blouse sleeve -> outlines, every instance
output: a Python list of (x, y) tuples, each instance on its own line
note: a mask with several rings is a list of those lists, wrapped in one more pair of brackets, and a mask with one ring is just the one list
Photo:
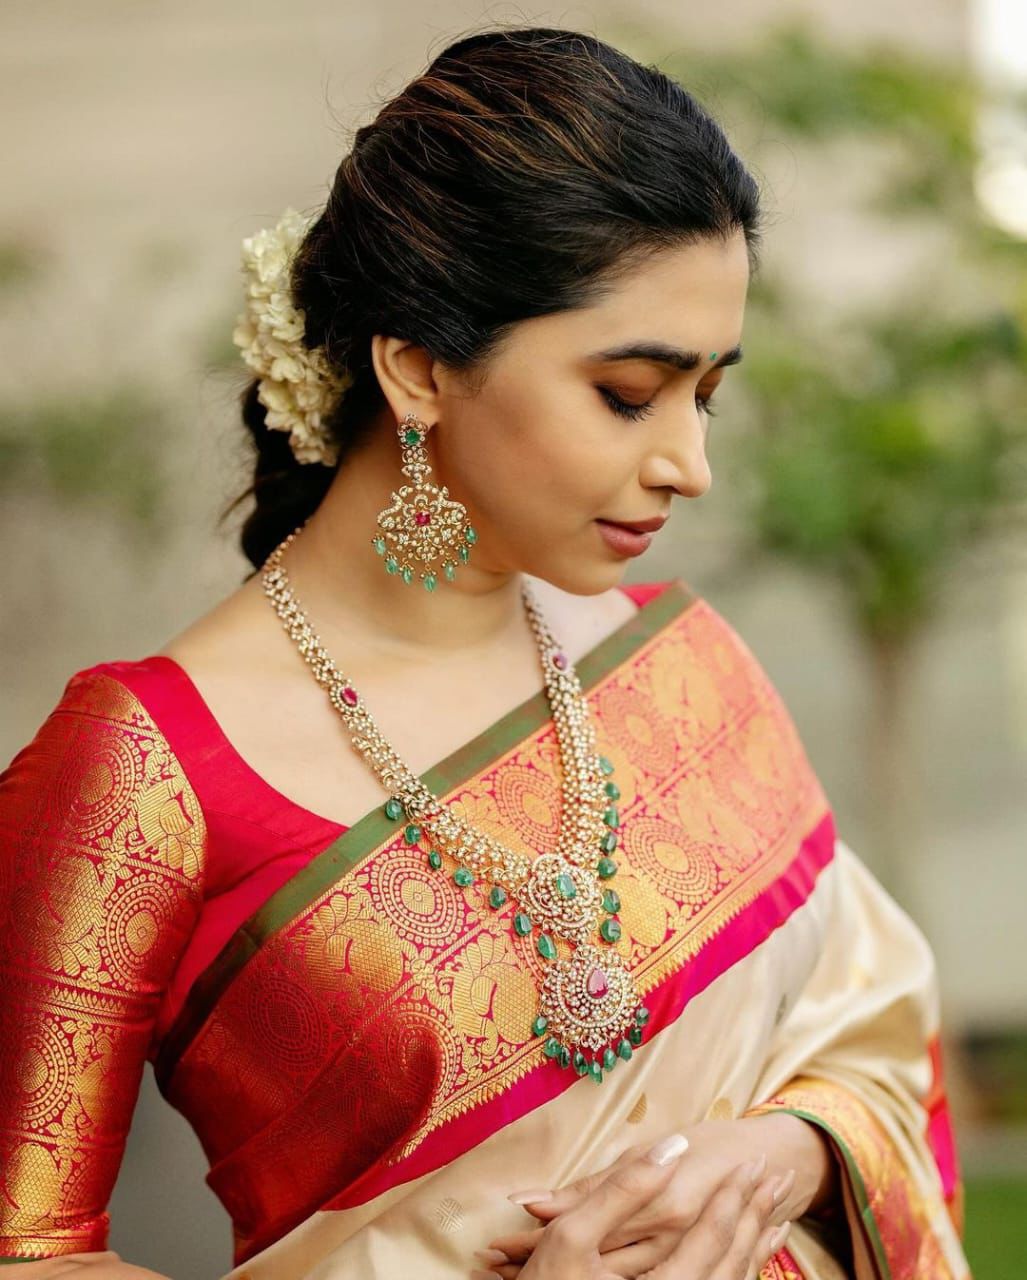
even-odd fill
[[(965, 1280), (970, 1274), (962, 1248), (962, 1186), (941, 1071), (938, 992), (933, 954), (923, 934), (840, 838), (828, 876), (822, 950), (810, 980), (776, 1030), (747, 1116), (781, 1108), (819, 1127), (828, 1140), (839, 1171), (841, 1198), (834, 1215), (809, 1223), (816, 1238), (842, 1246), (848, 1273), (860, 1280)], [(798, 1257), (800, 1242), (792, 1238), (788, 1246)]]
[(118, 680), (93, 668), (72, 677), (56, 707), (0, 778), (0, 1264), (107, 1249), (109, 1218), (106, 1207), (118, 1173), (145, 1063), (153, 1055), (151, 1039), (160, 998), (197, 917), (203, 893), (206, 838), (203, 814), (180, 766), (141, 702)]

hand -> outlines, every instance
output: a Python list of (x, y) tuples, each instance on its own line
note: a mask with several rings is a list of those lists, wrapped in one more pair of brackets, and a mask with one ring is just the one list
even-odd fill
[[(522, 1280), (614, 1280), (623, 1275), (646, 1275), (647, 1280), (750, 1280), (781, 1245), (788, 1228), (773, 1228), (769, 1221), (774, 1204), (761, 1160), (736, 1168), (713, 1191), (695, 1221), (679, 1237), (663, 1260), (643, 1262), (638, 1254), (629, 1271), (610, 1270), (610, 1257), (600, 1255), (599, 1243), (605, 1234), (638, 1215), (650, 1201), (661, 1196), (680, 1167), (676, 1161), (687, 1141), (677, 1134), (652, 1148), (620, 1162), (580, 1202), (540, 1230), (529, 1260), (518, 1272)], [(497, 1267), (497, 1274), (508, 1275), (508, 1266)], [(666, 1148), (676, 1141), (680, 1144), (676, 1153)], [(666, 1164), (655, 1163), (662, 1150)]]
[[(779, 1198), (774, 1207), (773, 1220), (777, 1224), (800, 1216), (829, 1189), (833, 1162), (819, 1133), (807, 1122), (783, 1112), (731, 1121), (706, 1121), (689, 1130), (689, 1159), (678, 1168), (663, 1194), (644, 1206), (639, 1215), (607, 1233), (599, 1246), (604, 1255), (644, 1239), (662, 1241), (665, 1256), (687, 1228), (695, 1222), (714, 1189), (739, 1165), (767, 1153), (767, 1177)], [(627, 1149), (610, 1165), (555, 1191), (548, 1199), (529, 1199), (524, 1207), (535, 1217), (548, 1222), (578, 1203), (620, 1165), (635, 1158), (644, 1148), (636, 1146)], [(489, 1266), (496, 1266), (492, 1251), (501, 1251), (512, 1261), (525, 1261), (539, 1233), (535, 1229), (493, 1240), (480, 1255)], [(517, 1275), (517, 1268), (494, 1267), (507, 1280)]]
[[(746, 1116), (739, 1120), (707, 1120), (689, 1129), (689, 1156), (667, 1186), (666, 1193), (601, 1242), (604, 1253), (640, 1238), (666, 1233), (674, 1240), (695, 1221), (709, 1197), (731, 1170), (762, 1155), (767, 1155), (767, 1176), (776, 1182), (775, 1222), (791, 1221), (818, 1207), (836, 1193), (836, 1167), (828, 1146), (817, 1128), (796, 1116), (773, 1111), (770, 1115)], [(629, 1147), (611, 1164), (552, 1192), (539, 1192), (539, 1198), (524, 1199), (524, 1193), (516, 1197), (537, 1220), (550, 1221), (573, 1206), (622, 1162), (640, 1154), (642, 1147)], [(531, 1231), (489, 1241), (489, 1249), (505, 1252), (509, 1258), (524, 1258)]]
[(124, 1262), (115, 1251), (78, 1252), (21, 1264), (18, 1275), (26, 1280), (76, 1280), (80, 1277), (84, 1280), (169, 1280), (169, 1278), (149, 1270)]

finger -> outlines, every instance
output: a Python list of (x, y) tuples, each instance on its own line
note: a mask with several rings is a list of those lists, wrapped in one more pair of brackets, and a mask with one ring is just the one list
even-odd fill
[(508, 1198), (520, 1205), (533, 1216), (547, 1221), (585, 1199), (606, 1177), (610, 1171), (608, 1167), (584, 1176), (562, 1187), (546, 1192), (543, 1196), (539, 1188), (534, 1197), (527, 1199), (522, 1198), (532, 1192), (513, 1192)]
[(677, 1162), (687, 1147), (687, 1139), (682, 1134), (673, 1134), (659, 1142), (646, 1153), (613, 1168), (587, 1198), (549, 1223), (536, 1253), (545, 1255), (546, 1262), (552, 1262), (554, 1272), (561, 1275), (560, 1266), (570, 1271), (590, 1249), (598, 1252), (599, 1245), (608, 1232), (629, 1218), (663, 1190), (673, 1176)]
[[(546, 1228), (541, 1226), (531, 1230), (505, 1236), (498, 1236), (489, 1241), (487, 1248), (502, 1251), (510, 1261), (521, 1263), (525, 1262), (537, 1246)], [(480, 1252), (476, 1251), (475, 1256), (479, 1256)]]
[(772, 1224), (765, 1228), (760, 1237), (755, 1250), (751, 1272), (751, 1280), (758, 1280), (759, 1274), (767, 1264), (783, 1247), (788, 1237), (792, 1222), (787, 1221), (781, 1224)]
[[(777, 1229), (778, 1220), (775, 1215), (783, 1197), (781, 1192), (782, 1178), (767, 1174), (757, 1185), (749, 1204), (740, 1219), (732, 1246), (713, 1275), (712, 1280), (758, 1280), (758, 1273), (767, 1258), (761, 1258), (758, 1265), (754, 1267), (754, 1260), (761, 1252), (764, 1239), (769, 1239)], [(793, 1181), (786, 1176), (784, 1186), (785, 1192)]]
[(585, 1199), (609, 1174), (613, 1168), (626, 1163), (644, 1154), (648, 1144), (633, 1144), (625, 1149), (605, 1167), (578, 1178), (562, 1187), (554, 1189), (547, 1189), (545, 1199), (514, 1199), (534, 1192), (539, 1193), (543, 1189), (531, 1188), (526, 1192), (516, 1192), (507, 1197), (523, 1206), (533, 1216), (545, 1220), (549, 1220)]
[(669, 1256), (651, 1272), (652, 1280), (708, 1280), (733, 1243), (740, 1219), (750, 1203), (761, 1180), (762, 1170), (758, 1161), (736, 1167), (726, 1176), (709, 1197), (693, 1225), (684, 1232), (677, 1246)]
[(643, 1239), (600, 1253), (604, 1280), (608, 1272), (614, 1276), (637, 1277), (646, 1275), (670, 1255), (680, 1238), (680, 1231), (673, 1231), (656, 1233)]
[(752, 1271), (752, 1263), (760, 1236), (766, 1225), (766, 1213), (758, 1206), (754, 1197), (742, 1211), (735, 1229), (733, 1240), (711, 1273), (710, 1280), (748, 1280)]

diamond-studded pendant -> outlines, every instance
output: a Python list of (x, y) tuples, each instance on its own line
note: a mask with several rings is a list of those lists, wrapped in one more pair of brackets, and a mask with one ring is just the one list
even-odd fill
[(559, 853), (540, 854), (532, 863), (529, 876), (515, 891), (523, 907), (533, 918), (544, 922), (548, 930), (572, 942), (585, 942), (592, 932), (597, 914), (601, 909), (602, 893), (594, 876), (583, 868), (572, 864)]
[(544, 977), (540, 993), (539, 1015), (550, 1041), (567, 1049), (576, 1065), (583, 1059), (594, 1079), (601, 1083), (603, 1065), (613, 1065), (603, 1056), (590, 1062), (582, 1051), (586, 1049), (596, 1053), (608, 1047), (616, 1057), (620, 1041), (637, 1029), (639, 1002), (632, 975), (618, 952), (599, 948), (590, 942), (578, 946), (570, 958), (557, 960), (550, 965)]

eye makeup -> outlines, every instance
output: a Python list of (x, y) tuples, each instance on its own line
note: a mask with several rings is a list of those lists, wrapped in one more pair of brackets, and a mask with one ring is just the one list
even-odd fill
[[(614, 413), (632, 420), (640, 420), (648, 415), (652, 410), (654, 406), (651, 400), (638, 405), (628, 403), (622, 400), (612, 392), (602, 387), (596, 388)], [(715, 416), (717, 411), (713, 405), (712, 393), (709, 397), (697, 397), (696, 400), (701, 412), (710, 417)]]

